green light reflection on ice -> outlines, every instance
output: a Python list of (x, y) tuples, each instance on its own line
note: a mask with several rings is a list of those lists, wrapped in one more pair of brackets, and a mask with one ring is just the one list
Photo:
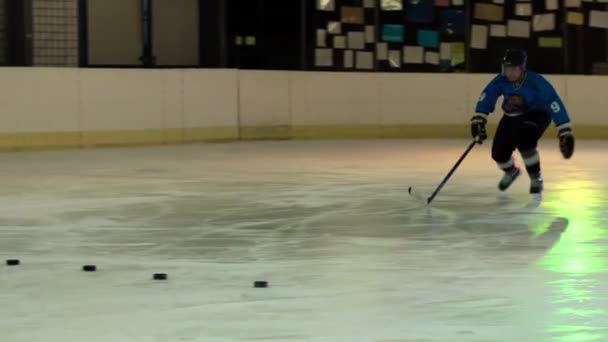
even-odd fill
[[(607, 209), (602, 207), (601, 194), (596, 189), (600, 189), (600, 185), (590, 181), (582, 180), (575, 180), (568, 183), (568, 190), (560, 190), (555, 198), (550, 198), (544, 203), (545, 207), (554, 211), (556, 215), (567, 219), (569, 223), (561, 238), (553, 248), (543, 258), (538, 261), (538, 265), (549, 271), (562, 274), (564, 278), (556, 281), (550, 282), (555, 298), (553, 302), (561, 306), (555, 313), (558, 321), (566, 321), (570, 323), (581, 322), (598, 322), (608, 320), (608, 311), (592, 307), (598, 295), (594, 290), (598, 284), (594, 274), (608, 271), (608, 260), (603, 256), (607, 254), (608, 246), (597, 244), (597, 240), (607, 238), (606, 229), (601, 228), (602, 220), (606, 221), (604, 214)], [(548, 332), (555, 334), (553, 340), (566, 342), (583, 341), (608, 341), (608, 335), (605, 326), (585, 325), (560, 325), (549, 328)]]

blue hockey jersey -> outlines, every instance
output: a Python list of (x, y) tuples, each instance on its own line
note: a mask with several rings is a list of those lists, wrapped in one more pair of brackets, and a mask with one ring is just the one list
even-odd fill
[(488, 114), (494, 111), (497, 99), (500, 95), (504, 96), (502, 107), (504, 114), (510, 116), (515, 116), (532, 111), (546, 110), (551, 116), (553, 121), (558, 128), (570, 122), (570, 117), (561, 99), (553, 87), (544, 77), (537, 73), (532, 71), (526, 71), (523, 82), (518, 86), (509, 80), (502, 74), (497, 75), (483, 90), (476, 106), (476, 112)]

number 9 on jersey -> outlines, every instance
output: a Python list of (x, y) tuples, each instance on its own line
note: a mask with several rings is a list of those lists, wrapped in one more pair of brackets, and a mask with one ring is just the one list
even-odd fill
[(555, 102), (552, 102), (550, 106), (553, 112), (558, 113), (561, 109), (561, 108), (558, 102), (557, 101), (553, 101)]

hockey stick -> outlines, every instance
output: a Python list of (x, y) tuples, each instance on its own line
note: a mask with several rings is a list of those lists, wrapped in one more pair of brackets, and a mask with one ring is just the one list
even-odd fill
[[(477, 136), (470, 144), (462, 155), (446, 176), (445, 176), (443, 180), (431, 195), (431, 196), (426, 199), (426, 203), (427, 205), (431, 203), (435, 197), (447, 182), (465, 158), (475, 145), (480, 142)], [(409, 187), (408, 192), (411, 196), (418, 197), (412, 193), (412, 187)]]

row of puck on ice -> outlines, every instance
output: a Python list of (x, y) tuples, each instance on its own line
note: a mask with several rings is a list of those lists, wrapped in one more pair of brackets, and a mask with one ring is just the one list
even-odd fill
[[(169, 276), (165, 273), (156, 273), (154, 274), (153, 275), (153, 279), (156, 280), (166, 280)], [(82, 268), (83, 271), (88, 272), (93, 272), (97, 271), (97, 269), (96, 265), (84, 265)], [(268, 287), (268, 282), (266, 281), (255, 281), (254, 283), (254, 287), (259, 288), (263, 288)], [(6, 260), (6, 265), (11, 266), (15, 266), (20, 265), (20, 260), (16, 259), (10, 259)]]

